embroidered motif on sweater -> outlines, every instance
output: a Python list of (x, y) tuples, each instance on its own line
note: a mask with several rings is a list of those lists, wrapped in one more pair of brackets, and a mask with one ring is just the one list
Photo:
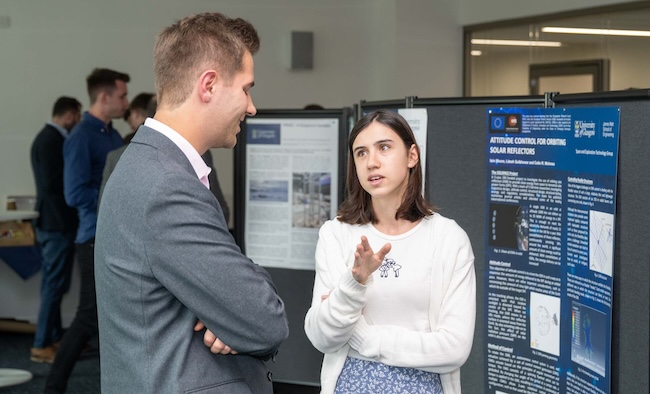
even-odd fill
[(384, 260), (379, 268), (380, 273), (380, 277), (385, 278), (387, 278), (390, 270), (394, 271), (394, 276), (395, 278), (399, 277), (399, 270), (400, 270), (402, 266), (396, 263), (393, 259), (389, 258), (384, 258)]

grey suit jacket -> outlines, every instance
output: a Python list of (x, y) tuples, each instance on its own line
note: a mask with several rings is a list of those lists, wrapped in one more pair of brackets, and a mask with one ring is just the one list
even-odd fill
[[(210, 189), (217, 200), (218, 201), (226, 220), (227, 224), (230, 217), (230, 211), (220, 186), (216, 170), (214, 166), (211, 152), (208, 149), (201, 157), (212, 170), (208, 177)], [(102, 182), (100, 188), (99, 198), (101, 204), (101, 197), (107, 181), (128, 144), (112, 151), (107, 154), (105, 166), (103, 171)]]
[[(103, 393), (272, 393), (269, 371), (264, 361), (273, 355), (288, 335), (288, 325), (283, 302), (279, 297), (268, 273), (243, 255), (230, 234), (214, 195), (199, 181), (186, 157), (174, 143), (157, 131), (142, 126), (121, 157), (106, 185), (99, 211), (95, 249), (95, 270), (100, 340), (101, 381)], [(198, 318), (221, 340), (240, 354), (236, 355), (213, 355), (203, 343), (203, 332), (194, 333), (193, 327)]]

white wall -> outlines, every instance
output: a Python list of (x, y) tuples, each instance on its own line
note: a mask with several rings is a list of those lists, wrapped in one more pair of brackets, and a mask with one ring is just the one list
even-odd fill
[[(0, 204), (4, 204), (6, 194), (34, 194), (34, 188), (28, 157), (29, 147), (35, 135), (49, 117), (53, 102), (60, 95), (76, 96), (87, 109), (88, 101), (85, 89), (85, 76), (95, 67), (107, 67), (129, 73), (133, 81), (129, 84), (130, 98), (140, 91), (153, 91), (152, 50), (157, 32), (177, 19), (196, 12), (217, 11), (247, 19), (256, 26), (262, 41), (261, 51), (256, 55), (256, 85), (252, 94), (258, 108), (299, 108), (308, 103), (316, 102), (328, 107), (350, 106), (360, 100), (385, 100), (417, 94), (422, 97), (460, 96), (462, 83), (461, 28), (455, 21), (455, 11), (450, 0), (223, 0), (218, 2), (205, 0), (115, 0), (111, 1), (39, 0), (22, 1), (0, 0), (0, 16), (10, 17), (10, 27), (0, 29)], [(294, 30), (314, 31), (314, 69), (309, 71), (290, 71), (290, 33)], [(215, 161), (227, 198), (232, 199), (232, 151), (216, 150)], [(116, 120), (116, 127), (125, 135), (128, 131), (127, 124)]]
[[(157, 32), (175, 20), (191, 13), (207, 11), (218, 11), (248, 19), (257, 27), (262, 40), (262, 49), (256, 57), (256, 86), (253, 93), (258, 108), (299, 108), (308, 103), (316, 102), (328, 107), (349, 106), (361, 100), (382, 100), (414, 95), (421, 97), (443, 97), (460, 96), (462, 87), (462, 25), (624, 2), (620, 0), (549, 0), (544, 2), (529, 0), (248, 0), (115, 0), (111, 1), (43, 0), (0, 0), (0, 16), (10, 17), (10, 28), (0, 28), (0, 205), (8, 194), (33, 194), (34, 188), (29, 165), (28, 150), (34, 136), (48, 118), (54, 101), (60, 95), (73, 95), (88, 105), (83, 78), (95, 67), (108, 67), (129, 73), (132, 78), (129, 88), (132, 96), (140, 91), (153, 91), (151, 52)], [(290, 33), (293, 29), (313, 31), (315, 44), (314, 70), (309, 71), (289, 71)], [(226, 196), (232, 197), (232, 151), (215, 151), (215, 158)], [(116, 125), (122, 133), (129, 132), (125, 122), (117, 121)]]
[(433, 1), (427, 0), (398, 1), (397, 18), (397, 29), (394, 36), (396, 52), (394, 59), (395, 74), (397, 78), (393, 79), (395, 96), (385, 98), (398, 98), (408, 96), (417, 96), (422, 98), (439, 97), (450, 97), (462, 95), (462, 40), (463, 35), (462, 26), (457, 23), (457, 4), (452, 0)]
[[(53, 102), (60, 95), (75, 96), (88, 108), (85, 78), (94, 67), (106, 67), (129, 73), (132, 80), (128, 87), (131, 97), (140, 92), (154, 90), (152, 71), (152, 50), (157, 32), (172, 22), (189, 14), (207, 11), (217, 11), (249, 20), (257, 27), (262, 42), (261, 49), (256, 56), (256, 86), (252, 92), (257, 108), (300, 108), (310, 102), (333, 108), (353, 105), (361, 100), (383, 100), (415, 95), (423, 97), (444, 97), (460, 95), (462, 83), (461, 28), (456, 22), (456, 11), (451, 0), (207, 0), (114, 0), (110, 1), (46, 0), (0, 0), (0, 17), (10, 17), (10, 27), (0, 28), (0, 210), (4, 207), (6, 195), (34, 194), (34, 188), (29, 159), (29, 148), (35, 135), (49, 118)], [(309, 71), (290, 71), (290, 37), (293, 30), (314, 31), (314, 69)], [(232, 208), (233, 183), (232, 150), (217, 149), (213, 153), (224, 193)], [(24, 282), (10, 273), (0, 278), (0, 287), (13, 294), (22, 294), (25, 286), (37, 279)], [(20, 317), (35, 321), (38, 304), (36, 287), (27, 307), (22, 304)], [(78, 294), (71, 293), (64, 308), (64, 317), (68, 322), (74, 313)], [(125, 135), (129, 130), (123, 121), (115, 121), (116, 127)], [(16, 314), (0, 306), (0, 317)]]

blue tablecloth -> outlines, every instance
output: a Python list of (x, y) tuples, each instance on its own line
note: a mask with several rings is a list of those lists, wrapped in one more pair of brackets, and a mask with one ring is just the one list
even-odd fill
[(0, 247), (0, 259), (10, 266), (22, 279), (26, 280), (28, 279), (39, 271), (41, 267), (41, 252), (39, 246), (18, 246), (16, 247)]

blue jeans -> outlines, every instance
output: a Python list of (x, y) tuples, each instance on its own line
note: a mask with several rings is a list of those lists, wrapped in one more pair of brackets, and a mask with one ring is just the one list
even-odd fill
[(74, 254), (74, 246), (75, 232), (46, 231), (36, 228), (37, 239), (41, 248), (42, 260), (41, 272), (42, 276), (40, 292), (40, 305), (35, 337), (33, 347), (38, 348), (43, 348), (51, 345), (62, 337), (61, 310), (61, 304), (63, 296), (69, 289), (70, 285)]

